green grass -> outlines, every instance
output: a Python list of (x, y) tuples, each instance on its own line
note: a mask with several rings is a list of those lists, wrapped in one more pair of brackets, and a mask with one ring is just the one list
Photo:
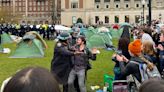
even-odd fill
[[(15, 71), (22, 69), (26, 67), (33, 66), (39, 66), (44, 67), (48, 69), (50, 69), (50, 65), (52, 57), (53, 57), (54, 41), (46, 41), (48, 45), (49, 48), (45, 50), (45, 57), (43, 58), (31, 58), (21, 59), (7, 58), (12, 54), (4, 54), (0, 53), (0, 84), (7, 78), (11, 76), (17, 72)], [(111, 57), (113, 52), (111, 51), (106, 51), (102, 49), (101, 48), (101, 52), (98, 56), (97, 54), (97, 60), (91, 62), (92, 66), (92, 69), (89, 70), (87, 76), (87, 88), (89, 92), (91, 92), (90, 90), (90, 86), (93, 85), (98, 85), (102, 87), (103, 85), (103, 75), (106, 74), (113, 75), (113, 71), (112, 71), (114, 64), (111, 60)], [(2, 46), (6, 48), (10, 48), (12, 52), (16, 48), (16, 44), (6, 44)], [(117, 44), (117, 40), (113, 40), (115, 46)]]

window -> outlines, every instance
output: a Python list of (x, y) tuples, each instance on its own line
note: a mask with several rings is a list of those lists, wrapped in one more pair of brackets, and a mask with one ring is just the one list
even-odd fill
[(106, 8), (109, 8), (109, 5), (106, 5)]
[(157, 7), (162, 7), (162, 1), (157, 1)]
[(29, 6), (32, 6), (32, 2), (29, 2)]
[(99, 0), (95, 0), (96, 3), (99, 3), (101, 1)]
[(21, 2), (17, 3), (20, 5), (18, 6), (21, 6)]
[(71, 8), (78, 8), (78, 2), (72, 2), (71, 4)]
[(126, 15), (125, 18), (125, 22), (129, 23), (129, 15)]
[(21, 7), (17, 9), (19, 9), (20, 12), (22, 9)]
[(96, 8), (99, 9), (99, 5), (96, 5)]
[(113, 0), (116, 2), (120, 2), (120, 0)]
[(45, 11), (48, 11), (48, 7), (49, 6), (45, 7)]
[(129, 8), (129, 6), (130, 5), (126, 4), (126, 8)]
[(140, 21), (140, 15), (136, 15), (135, 18), (135, 23), (139, 23)]
[(33, 7), (33, 10), (36, 11), (36, 7)]
[(104, 2), (110, 2), (110, 0), (104, 0)]
[(99, 16), (95, 16), (95, 23), (97, 24), (99, 21)]
[(40, 11), (40, 7), (36, 8), (39, 10), (37, 11)]
[(32, 7), (29, 7), (29, 11), (32, 11)]
[(105, 23), (109, 23), (109, 17), (107, 16), (105, 16)]
[(41, 10), (44, 11), (44, 6), (43, 7), (42, 5)]
[(115, 23), (119, 23), (119, 16), (115, 16)]
[(116, 8), (119, 8), (119, 6), (120, 5), (116, 4)]
[(131, 1), (129, 0), (123, 0), (126, 1)]
[(139, 8), (139, 4), (136, 4), (136, 8)]

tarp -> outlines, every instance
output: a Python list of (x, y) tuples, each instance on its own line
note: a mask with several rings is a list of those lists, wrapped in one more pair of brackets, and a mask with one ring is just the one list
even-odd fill
[(59, 30), (66, 31), (70, 31), (71, 29), (71, 28), (60, 25), (55, 25), (55, 30)]
[(2, 34), (1, 35), (1, 44), (12, 43), (13, 41), (9, 34), (5, 33), (4, 33)]

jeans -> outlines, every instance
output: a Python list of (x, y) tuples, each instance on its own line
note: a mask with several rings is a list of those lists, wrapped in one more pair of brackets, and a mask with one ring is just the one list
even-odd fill
[(85, 69), (79, 70), (81, 71), (76, 71), (73, 69), (72, 69), (69, 75), (68, 82), (68, 92), (75, 92), (74, 83), (75, 78), (77, 75), (78, 79), (78, 82), (80, 90), (80, 92), (86, 92), (85, 79)]

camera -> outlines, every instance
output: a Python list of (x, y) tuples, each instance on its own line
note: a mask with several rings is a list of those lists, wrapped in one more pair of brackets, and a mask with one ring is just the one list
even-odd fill
[[(115, 50), (115, 53), (120, 56), (122, 55), (122, 51), (120, 50)], [(112, 57), (112, 61), (118, 62), (117, 61), (116, 57)]]

